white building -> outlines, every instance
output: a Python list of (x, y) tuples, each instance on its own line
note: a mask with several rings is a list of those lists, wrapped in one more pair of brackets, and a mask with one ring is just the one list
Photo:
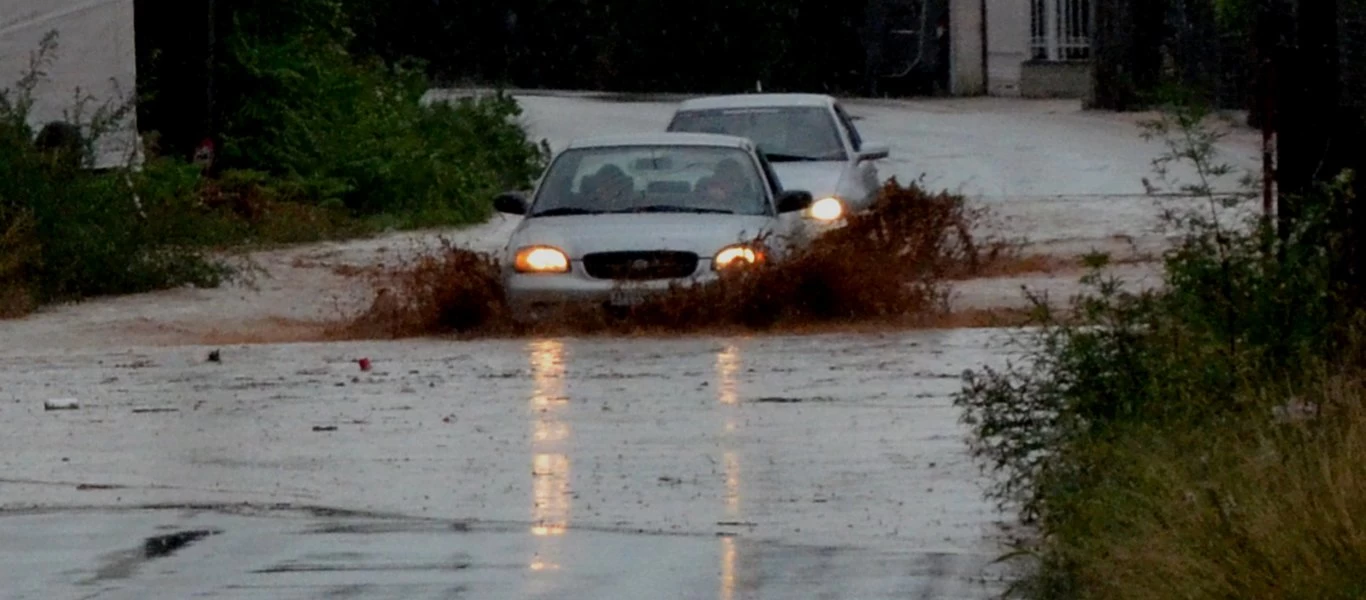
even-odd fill
[(1088, 95), (1090, 86), (1091, 33), (1093, 28), (1092, 0), (949, 0), (952, 37), (953, 93), (963, 95), (984, 93), (1006, 96), (1082, 98)]
[[(136, 65), (133, 0), (0, 0), (0, 89), (12, 89), (23, 74), (29, 70), (31, 58), (49, 32), (57, 32), (57, 47), (43, 70), (46, 76), (33, 90), (34, 103), (29, 115), (30, 124), (37, 130), (48, 122), (65, 120), (77, 103), (77, 93), (88, 98), (83, 121), (92, 116), (88, 113), (106, 102), (118, 104), (132, 99), (136, 85)], [(107, 167), (125, 164), (140, 157), (135, 116), (130, 114), (122, 130), (102, 138), (96, 149), (95, 167)]]

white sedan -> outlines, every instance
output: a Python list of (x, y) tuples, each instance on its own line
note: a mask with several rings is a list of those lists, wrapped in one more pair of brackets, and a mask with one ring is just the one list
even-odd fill
[(753, 140), (771, 162), (783, 186), (810, 191), (816, 200), (805, 216), (827, 223), (837, 221), (847, 212), (864, 210), (871, 206), (882, 183), (875, 161), (889, 157), (888, 146), (864, 141), (852, 119), (834, 97), (820, 94), (742, 94), (699, 98), (682, 102), (666, 129), (671, 132), (690, 132), (735, 135)]
[(505, 292), (516, 316), (530, 319), (553, 305), (575, 302), (622, 306), (638, 303), (650, 293), (668, 289), (671, 285), (700, 283), (715, 279), (721, 271), (774, 259), (784, 251), (784, 238), (791, 239), (792, 220), (779, 218), (781, 214), (801, 212), (812, 205), (811, 193), (781, 189), (767, 161), (750, 140), (732, 136), (673, 133), (654, 133), (573, 141), (551, 161), (530, 199), (514, 191), (497, 196), (494, 208), (500, 212), (526, 216), (511, 234), (503, 256)]

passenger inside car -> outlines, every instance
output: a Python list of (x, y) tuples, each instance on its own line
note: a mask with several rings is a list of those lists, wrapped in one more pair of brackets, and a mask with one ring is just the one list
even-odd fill
[(696, 188), (705, 199), (717, 203), (718, 207), (732, 206), (736, 202), (752, 199), (755, 193), (753, 187), (746, 177), (743, 169), (736, 160), (728, 158), (719, 162), (711, 176), (705, 177), (697, 183)]

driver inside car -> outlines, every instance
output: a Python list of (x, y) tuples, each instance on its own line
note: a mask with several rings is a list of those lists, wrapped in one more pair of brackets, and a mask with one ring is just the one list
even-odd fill
[(618, 167), (612, 164), (608, 164), (603, 166), (594, 174), (584, 178), (581, 188), (588, 200), (595, 209), (604, 210), (627, 208), (622, 205), (628, 202), (633, 194), (635, 183), (633, 179)]

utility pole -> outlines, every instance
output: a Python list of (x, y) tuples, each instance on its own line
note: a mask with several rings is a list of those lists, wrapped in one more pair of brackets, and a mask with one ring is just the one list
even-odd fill
[(1342, 168), (1340, 143), (1352, 143), (1338, 136), (1341, 111), (1339, 95), (1340, 69), (1337, 58), (1338, 39), (1337, 0), (1293, 0), (1292, 32), (1276, 53), (1280, 59), (1276, 68), (1277, 90), (1275, 101), (1277, 109), (1277, 217), (1282, 239), (1286, 238), (1304, 212), (1304, 202), (1313, 198), (1317, 184), (1334, 176)]
[(1275, 9), (1276, 0), (1264, 0), (1258, 10), (1255, 31), (1259, 71), (1257, 90), (1262, 138), (1262, 188), (1263, 220), (1266, 225), (1271, 225), (1275, 216), (1276, 146), (1276, 112), (1275, 91), (1277, 87), (1276, 74), (1277, 54), (1281, 45), (1278, 28), (1281, 22)]
[(205, 109), (203, 127), (204, 139), (211, 139), (214, 133), (216, 108), (215, 104), (216, 92), (215, 88), (216, 82), (215, 76), (217, 59), (216, 53), (217, 41), (217, 11), (216, 0), (206, 0), (207, 19), (206, 26), (206, 45), (204, 69), (205, 77)]
[(216, 161), (217, 148), (215, 142), (217, 109), (216, 104), (217, 36), (217, 0), (206, 0), (206, 39), (205, 56), (203, 68), (204, 72), (205, 92), (200, 141), (195, 149), (193, 160), (200, 165), (203, 172), (211, 172)]

